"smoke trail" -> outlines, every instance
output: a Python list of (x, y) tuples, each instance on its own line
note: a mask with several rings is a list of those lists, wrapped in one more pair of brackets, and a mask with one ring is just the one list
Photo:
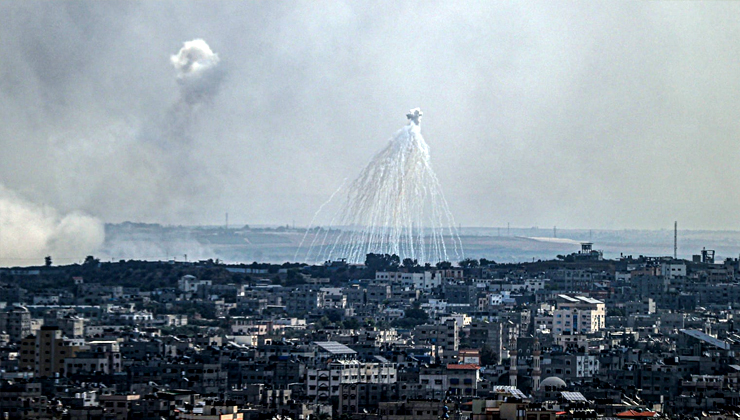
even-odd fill
[(104, 225), (97, 219), (81, 213), (60, 214), (56, 209), (31, 202), (0, 184), (0, 266), (19, 266), (43, 263), (43, 258), (48, 255), (52, 256), (54, 262), (61, 263), (77, 262), (100, 248), (104, 239)]
[[(54, 187), (68, 200), (75, 200), (67, 208), (82, 208), (102, 218), (130, 218), (141, 220), (156, 220), (168, 223), (192, 222), (197, 212), (203, 210), (197, 204), (216, 201), (221, 190), (212, 187), (216, 183), (205, 155), (198, 152), (197, 138), (202, 134), (201, 117), (218, 93), (224, 73), (220, 68), (220, 59), (202, 39), (185, 42), (176, 54), (160, 56), (172, 64), (180, 96), (167, 106), (150, 112), (142, 123), (132, 116), (116, 124), (108, 124), (103, 132), (80, 133), (76, 130), (55, 135), (52, 143), (59, 183)], [(157, 238), (152, 238), (151, 248), (133, 246), (114, 237), (109, 239), (99, 251), (115, 258), (131, 258), (160, 255), (165, 259), (167, 252), (156, 250), (165, 248)], [(188, 255), (199, 255), (195, 246), (187, 245)], [(49, 249), (42, 244), (33, 249)], [(205, 249), (200, 254), (208, 255)], [(186, 248), (178, 245), (177, 250)], [(53, 251), (39, 251), (34, 254)]]

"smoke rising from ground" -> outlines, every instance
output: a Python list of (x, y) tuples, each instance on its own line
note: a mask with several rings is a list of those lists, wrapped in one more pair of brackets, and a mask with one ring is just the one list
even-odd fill
[(54, 262), (59, 263), (79, 262), (86, 256), (99, 249), (104, 240), (104, 228), (100, 220), (82, 213), (61, 214), (54, 208), (30, 202), (16, 193), (0, 185), (0, 266), (43, 265), (45, 256), (52, 256)]

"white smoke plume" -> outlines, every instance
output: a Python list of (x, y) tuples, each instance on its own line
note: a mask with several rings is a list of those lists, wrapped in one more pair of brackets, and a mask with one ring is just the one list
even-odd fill
[(0, 184), (0, 266), (23, 266), (44, 264), (44, 256), (51, 256), (54, 263), (66, 263), (77, 262), (99, 249), (104, 240), (104, 228), (102, 223), (96, 218), (80, 213), (61, 214), (54, 208), (34, 203), (22, 197)]
[(223, 75), (217, 68), (220, 60), (218, 56), (203, 39), (196, 39), (185, 43), (176, 55), (172, 55), (170, 59), (177, 72), (177, 78), (182, 90), (183, 98), (188, 104), (195, 104), (211, 97), (217, 92)]
[[(331, 236), (331, 231), (319, 232), (312, 238), (306, 260), (318, 262), (343, 258), (352, 263), (361, 263), (368, 253), (392, 254), (425, 262), (435, 262), (447, 260), (452, 256), (458, 259), (464, 257), (462, 246), (451, 212), (431, 163), (429, 148), (420, 132), (420, 122), (423, 114), (419, 108), (413, 108), (406, 116), (410, 122), (395, 134), (386, 147), (377, 153), (344, 192), (345, 198), (338, 213), (329, 222), (330, 226), (342, 228), (341, 233)], [(316, 250), (316, 259), (311, 253)]]

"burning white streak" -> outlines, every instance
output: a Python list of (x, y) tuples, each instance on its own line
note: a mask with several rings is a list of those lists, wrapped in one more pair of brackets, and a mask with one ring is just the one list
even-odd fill
[(329, 232), (317, 232), (312, 242), (307, 260), (312, 261), (312, 248), (317, 248), (317, 261), (344, 258), (353, 263), (363, 262), (367, 253), (392, 254), (425, 262), (448, 260), (448, 251), (454, 251), (455, 258), (462, 258), (462, 248), (453, 218), (431, 165), (428, 147), (420, 132), (421, 111), (417, 108), (408, 113), (409, 124), (397, 132), (386, 147), (378, 153), (373, 158), (346, 190), (346, 197), (339, 213), (332, 218), (328, 225), (343, 227), (342, 232), (333, 238), (328, 238)]
[(41, 264), (45, 256), (50, 255), (56, 262), (65, 263), (78, 261), (95, 251), (102, 245), (104, 238), (103, 224), (97, 219), (81, 213), (60, 214), (53, 208), (36, 204), (25, 199), (14, 192), (0, 185), (0, 265), (7, 266)]

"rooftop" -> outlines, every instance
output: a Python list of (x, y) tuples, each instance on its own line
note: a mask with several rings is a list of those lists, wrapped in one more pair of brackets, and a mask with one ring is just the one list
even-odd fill
[(326, 352), (333, 354), (356, 354), (356, 352), (347, 346), (338, 342), (334, 341), (326, 341), (324, 342), (315, 342), (316, 345), (322, 350)]
[(681, 329), (680, 332), (690, 336), (706, 343), (724, 350), (730, 350), (730, 344), (724, 341), (711, 336), (701, 331), (690, 329)]

